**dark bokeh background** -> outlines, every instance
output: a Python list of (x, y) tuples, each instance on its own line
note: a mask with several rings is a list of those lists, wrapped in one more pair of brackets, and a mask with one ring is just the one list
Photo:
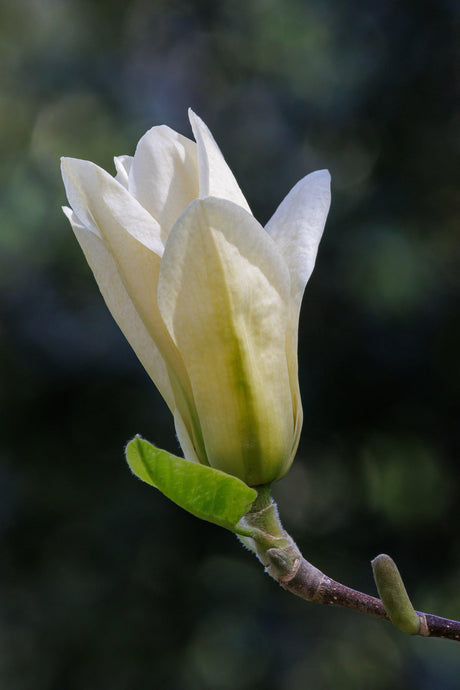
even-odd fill
[(332, 577), (373, 593), (369, 560), (381, 551), (390, 552), (401, 567), (416, 607), (460, 619), (459, 468), (459, 237), (455, 148), (460, 130), (454, 48), (460, 8), (454, 0), (382, 2), (327, 0), (204, 0), (193, 2), (174, 0), (0, 0), (0, 554), (0, 687), (9, 690), (141, 690), (159, 687), (169, 690), (418, 689), (456, 690), (460, 673), (460, 647), (454, 643), (406, 637), (387, 624), (351, 612), (307, 604), (283, 592), (230, 534), (192, 518), (131, 476), (123, 459), (123, 444), (137, 432), (173, 452), (178, 452), (169, 412), (110, 317), (60, 207), (65, 200), (57, 163), (61, 154), (91, 159), (113, 172), (112, 155), (133, 152), (138, 139), (151, 125), (165, 123), (190, 136), (185, 109), (191, 104), (211, 128), (257, 216), (264, 223), (294, 183), (310, 170), (328, 166), (333, 177), (333, 203), (318, 261), (303, 305), (299, 361), (306, 423), (293, 471), (275, 488), (284, 522), (308, 557)]

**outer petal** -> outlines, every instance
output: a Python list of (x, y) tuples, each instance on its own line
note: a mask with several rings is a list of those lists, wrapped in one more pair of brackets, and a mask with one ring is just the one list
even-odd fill
[(81, 222), (100, 235), (102, 230), (117, 237), (122, 235), (136, 240), (146, 248), (150, 249), (160, 257), (164, 251), (160, 236), (160, 226), (151, 216), (132, 196), (126, 189), (107, 172), (93, 163), (88, 161), (70, 158), (61, 158), (61, 169), (68, 200), (73, 210)]
[[(195, 462), (200, 462), (189, 432), (182, 418), (178, 409), (176, 409), (174, 413), (174, 422), (177, 436), (183, 452), (185, 459)], [(206, 462), (201, 464), (207, 464)]]
[(170, 230), (177, 219), (191, 201), (199, 196), (198, 183), (197, 148), (195, 143), (166, 126), (157, 126), (149, 130), (140, 140), (137, 146), (129, 180), (129, 190), (160, 224), (162, 241), (165, 243)]
[(107, 173), (97, 166), (86, 161), (64, 159), (62, 165), (64, 179), (68, 198), (75, 213), (83, 224), (95, 227), (114, 260), (135, 308), (149, 331), (158, 344), (174, 349), (164, 328), (156, 303), (156, 291), (160, 262), (160, 258), (154, 247), (159, 251), (161, 247), (158, 236), (158, 226), (148, 213), (132, 198), (128, 192)]
[(64, 206), (63, 210), (70, 222), (74, 232), (98, 284), (99, 288), (112, 315), (171, 410), (174, 410), (174, 398), (165, 363), (151, 335), (146, 328), (127, 291), (121, 275), (114, 259), (102, 240), (94, 233), (81, 224), (71, 209)]
[(199, 184), (199, 194), (201, 198), (212, 196), (230, 200), (242, 207), (250, 213), (250, 209), (246, 200), (210, 131), (203, 121), (189, 108), (189, 117), (198, 148)]
[(330, 206), (330, 176), (328, 170), (321, 170), (308, 175), (298, 182), (285, 198), (266, 226), (266, 230), (275, 241), (289, 269), (291, 278), (291, 297), (289, 311), (289, 320), (286, 341), (286, 350), (290, 376), (293, 401), (297, 419), (295, 439), (292, 453), (295, 454), (300, 434), (302, 422), (302, 411), (298, 378), (297, 346), (298, 342), (298, 321), (303, 292), (313, 270), (320, 241)]
[[(159, 226), (146, 210), (117, 182), (103, 170), (90, 162), (63, 158), (62, 168), (68, 198), (78, 219), (98, 234), (115, 263), (124, 285), (137, 313), (154, 341), (166, 364), (175, 402), (195, 448), (202, 450), (202, 440), (200, 436), (200, 428), (188, 377), (181, 356), (164, 325), (157, 305), (157, 289), (160, 266), (160, 253), (163, 249), (159, 235)], [(131, 343), (132, 334), (127, 332), (128, 339)]]
[(324, 228), (330, 205), (330, 175), (327, 169), (311, 173), (298, 182), (284, 199), (266, 226), (266, 230), (274, 240), (287, 264), (291, 275), (291, 295), (295, 304), (300, 308), (304, 289), (313, 270), (320, 241)]
[(294, 434), (294, 420), (285, 350), (285, 343), (289, 297), (289, 275), (271, 240), (254, 218), (240, 207), (223, 199), (208, 198), (193, 202), (171, 231), (161, 265), (158, 292), (160, 310), (166, 325), (183, 358), (189, 376), (202, 429), (207, 458), (212, 466), (237, 476), (252, 485), (269, 482), (283, 475), (288, 469)]

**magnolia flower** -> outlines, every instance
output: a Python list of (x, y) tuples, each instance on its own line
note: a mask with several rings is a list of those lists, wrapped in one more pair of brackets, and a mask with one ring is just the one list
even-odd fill
[(300, 306), (304, 289), (313, 269), (330, 202), (330, 179), (328, 171), (312, 172), (295, 185), (264, 228), (258, 223), (204, 121), (190, 111), (190, 119), (196, 143), (165, 126), (152, 127), (140, 140), (134, 156), (115, 157), (116, 177), (89, 161), (62, 158), (62, 173), (70, 207), (64, 209), (111, 313), (173, 413), (176, 431), (185, 457), (229, 473), (254, 486), (273, 482), (287, 473), (297, 448), (303, 418), (297, 374), (297, 337)]

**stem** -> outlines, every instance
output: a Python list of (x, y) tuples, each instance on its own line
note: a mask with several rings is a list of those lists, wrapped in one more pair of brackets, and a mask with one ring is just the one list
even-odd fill
[(388, 556), (382, 555), (374, 559), (374, 569), (379, 590), (382, 594), (390, 615), (380, 599), (355, 590), (331, 579), (305, 559), (292, 539), (283, 529), (276, 506), (269, 493), (269, 487), (260, 487), (257, 498), (253, 504), (250, 511), (241, 521), (243, 529), (251, 535), (249, 541), (244, 539), (245, 544), (254, 551), (266, 568), (267, 572), (286, 590), (308, 601), (329, 605), (342, 606), (392, 622), (405, 632), (425, 637), (437, 637), (460, 641), (460, 622), (413, 610), (402, 580), (394, 563)]
[[(381, 600), (377, 598), (350, 588), (333, 580), (320, 571), (302, 557), (295, 570), (277, 579), (283, 588), (306, 600), (327, 605), (335, 605), (342, 606), (389, 621), (390, 619)], [(416, 611), (419, 621), (419, 627), (418, 632), (412, 633), (424, 637), (437, 637), (460, 641), (460, 622), (421, 612)]]

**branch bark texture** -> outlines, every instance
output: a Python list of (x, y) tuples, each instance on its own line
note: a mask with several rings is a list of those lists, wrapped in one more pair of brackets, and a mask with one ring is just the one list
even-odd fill
[[(389, 621), (390, 619), (381, 600), (377, 598), (350, 588), (330, 578), (321, 572), (305, 559), (301, 557), (295, 564), (294, 569), (289, 573), (280, 577), (278, 581), (283, 588), (300, 597), (309, 601), (327, 605), (336, 605), (345, 607)], [(418, 632), (413, 634), (425, 637), (437, 637), (460, 641), (460, 621), (451, 620), (434, 615), (416, 611), (420, 623)]]
[[(460, 622), (413, 610), (402, 580), (395, 564), (388, 556), (382, 555), (373, 560), (374, 574), (378, 588), (387, 604), (387, 609), (381, 599), (350, 588), (330, 578), (303, 557), (294, 541), (282, 527), (277, 508), (270, 495), (268, 487), (261, 487), (250, 512), (242, 520), (242, 525), (252, 533), (251, 539), (241, 540), (253, 550), (264, 565), (268, 573), (286, 590), (308, 601), (326, 605), (342, 606), (392, 622), (404, 632), (425, 637), (436, 637), (460, 641)], [(412, 616), (411, 625), (407, 626), (407, 614), (402, 616), (398, 610), (398, 601), (404, 601)], [(380, 577), (375, 566), (380, 561)]]

